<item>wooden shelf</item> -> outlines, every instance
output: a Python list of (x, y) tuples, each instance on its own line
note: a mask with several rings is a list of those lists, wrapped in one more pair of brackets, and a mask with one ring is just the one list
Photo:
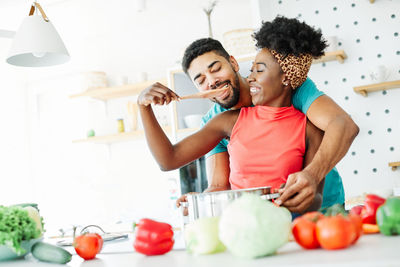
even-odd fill
[(345, 54), (344, 50), (336, 50), (338, 51), (326, 52), (325, 55), (318, 59), (314, 60), (313, 61), (312, 63), (314, 64), (331, 61), (337, 60), (338, 61), (342, 64), (347, 57), (346, 52)]
[[(107, 144), (121, 142), (130, 141), (139, 139), (144, 138), (144, 131), (142, 130), (135, 130), (137, 131), (126, 132), (108, 135), (103, 136), (99, 136), (89, 137), (84, 139), (74, 140), (71, 142), (76, 143), (90, 143)], [(164, 129), (164, 130), (167, 134), (171, 132), (171, 127), (167, 126), (162, 128)]]
[(90, 89), (82, 93), (78, 94), (71, 95), (70, 98), (83, 97), (90, 97), (101, 100), (107, 100), (122, 97), (130, 96), (139, 94), (142, 90), (146, 88), (156, 82), (159, 82), (166, 85), (168, 80), (164, 79), (160, 79), (162, 80), (147, 81), (139, 83), (134, 84), (111, 87), (97, 88)]
[(389, 162), (388, 166), (393, 168), (391, 169), (394, 171), (398, 168), (396, 167), (400, 167), (400, 162)]
[(400, 88), (400, 80), (397, 80), (393, 81), (385, 82), (373, 84), (362, 86), (355, 87), (353, 88), (356, 93), (360, 93), (362, 95), (366, 97), (368, 94), (368, 92), (391, 89), (396, 88)]

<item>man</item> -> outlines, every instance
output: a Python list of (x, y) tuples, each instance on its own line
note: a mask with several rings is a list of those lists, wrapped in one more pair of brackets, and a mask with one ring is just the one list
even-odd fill
[[(331, 99), (318, 90), (309, 78), (295, 91), (293, 98), (293, 105), (307, 115), (308, 119), (316, 126), (325, 132), (322, 142), (311, 164), (299, 172), (289, 175), (286, 185), (281, 191), (281, 196), (275, 203), (284, 205), (292, 212), (303, 212), (313, 202), (319, 182), (326, 176), (322, 208), (337, 203), (344, 204), (344, 192), (341, 179), (336, 169), (331, 170), (344, 156), (358, 133), (359, 129), (347, 113), (343, 110)], [(185, 52), (182, 63), (183, 69), (200, 91), (217, 89), (229, 84), (230, 91), (213, 99), (215, 103), (211, 109), (203, 118), (203, 124), (219, 113), (229, 109), (237, 109), (251, 105), (250, 88), (244, 77), (239, 74), (239, 66), (234, 57), (229, 55), (218, 41), (210, 38), (204, 38), (196, 41), (189, 45)], [(207, 159), (209, 186), (206, 192), (230, 189), (229, 180), (229, 156), (226, 146), (228, 141), (223, 140), (208, 155)], [(157, 83), (149, 88), (160, 90), (168, 89), (162, 85)], [(160, 99), (159, 102), (170, 101), (169, 99)]]

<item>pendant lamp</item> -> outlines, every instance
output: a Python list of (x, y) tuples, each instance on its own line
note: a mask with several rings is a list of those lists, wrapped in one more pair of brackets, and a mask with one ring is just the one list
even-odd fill
[[(15, 35), (8, 57), (6, 60), (11, 65), (27, 67), (40, 67), (57, 65), (67, 62), (70, 58), (69, 54), (63, 42), (53, 25), (38, 2), (34, 2), (31, 7), (28, 17), (25, 18)], [(34, 15), (36, 9), (41, 13)]]

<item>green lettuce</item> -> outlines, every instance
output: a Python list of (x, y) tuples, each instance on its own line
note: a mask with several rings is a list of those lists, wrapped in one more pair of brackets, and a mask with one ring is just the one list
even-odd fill
[(21, 242), (30, 240), (41, 236), (42, 232), (38, 227), (34, 219), (29, 216), (28, 211), (20, 207), (10, 207), (0, 206), (0, 245), (5, 245), (11, 248), (18, 255), (23, 255), (26, 251), (21, 246)]
[(255, 258), (274, 254), (276, 250), (288, 242), (291, 229), (291, 214), (287, 209), (278, 207), (268, 201), (262, 200), (259, 196), (252, 194), (247, 194), (235, 200), (223, 211), (219, 225), (219, 238), (233, 255), (242, 258)]

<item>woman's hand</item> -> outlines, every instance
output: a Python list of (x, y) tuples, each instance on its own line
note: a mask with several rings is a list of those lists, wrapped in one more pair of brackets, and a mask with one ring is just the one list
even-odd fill
[[(182, 206), (182, 204), (180, 204), (188, 201), (187, 199), (187, 195), (190, 194), (199, 194), (196, 192), (190, 192), (188, 193), (184, 195), (183, 195), (176, 200), (176, 205), (178, 208)], [(183, 216), (187, 216), (188, 214), (188, 208), (184, 206), (183, 207), (182, 212)]]
[(173, 100), (179, 100), (179, 96), (169, 88), (158, 82), (157, 82), (142, 91), (138, 97), (137, 101), (138, 105), (147, 106), (151, 104), (160, 105), (168, 104)]

